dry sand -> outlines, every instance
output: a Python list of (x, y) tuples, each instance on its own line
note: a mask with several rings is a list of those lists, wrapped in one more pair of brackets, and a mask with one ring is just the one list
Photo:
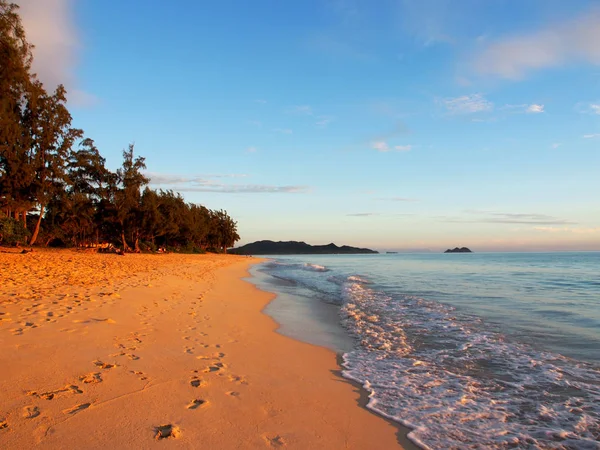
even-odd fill
[(362, 401), (360, 389), (340, 377), (335, 353), (275, 334), (276, 322), (260, 312), (273, 297), (241, 279), (255, 260), (243, 257), (204, 255), (104, 255), (65, 251), (22, 254), (0, 253), (0, 449), (52, 448), (77, 449), (103, 448), (142, 449), (155, 447), (225, 449), (280, 448), (309, 449), (400, 449), (401, 429), (357, 405)]

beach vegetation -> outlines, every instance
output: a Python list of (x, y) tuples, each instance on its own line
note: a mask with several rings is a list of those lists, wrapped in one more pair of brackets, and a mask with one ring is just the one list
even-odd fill
[(11, 245), (28, 243), (34, 245), (98, 246), (108, 244), (120, 247), (124, 251), (156, 251), (160, 249), (198, 253), (210, 250), (224, 252), (238, 240), (237, 223), (223, 210), (210, 210), (203, 206), (185, 202), (181, 195), (172, 191), (154, 190), (149, 187), (150, 181), (144, 173), (146, 166), (144, 157), (138, 156), (132, 143), (123, 152), (122, 165), (115, 171), (109, 170), (95, 143), (81, 130), (72, 127), (72, 117), (67, 107), (67, 91), (61, 84), (50, 93), (32, 71), (32, 45), (27, 41), (16, 4), (0, 0), (0, 210), (2, 214), (0, 221), (1, 243)]

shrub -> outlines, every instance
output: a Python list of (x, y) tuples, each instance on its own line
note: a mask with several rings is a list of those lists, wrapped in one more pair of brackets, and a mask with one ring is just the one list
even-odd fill
[(11, 218), (4, 216), (0, 216), (0, 244), (5, 245), (12, 245), (25, 244), (30, 233), (23, 224), (23, 223)]

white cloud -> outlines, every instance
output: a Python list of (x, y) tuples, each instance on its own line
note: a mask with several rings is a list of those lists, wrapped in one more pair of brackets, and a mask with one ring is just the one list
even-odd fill
[(517, 79), (521, 78), (529, 71), (559, 66), (572, 62), (582, 61), (596, 65), (600, 65), (600, 10), (594, 9), (575, 18), (561, 23), (550, 24), (544, 28), (534, 31), (527, 31), (519, 35), (506, 37), (493, 42), (475, 56), (472, 63), (476, 71), (482, 74), (496, 75), (504, 78)]
[(248, 147), (246, 151), (249, 153), (253, 153), (257, 152), (257, 148), (253, 146), (249, 147)]
[(378, 213), (354, 213), (350, 214), (347, 214), (347, 216), (354, 217), (365, 217), (376, 216), (381, 215)]
[(34, 55), (33, 70), (44, 84), (48, 91), (53, 91), (60, 83), (66, 86), (70, 103), (79, 106), (88, 106), (97, 102), (97, 98), (93, 95), (85, 92), (78, 87), (78, 81), (76, 75), (77, 57), (81, 48), (73, 10), (74, 0), (15, 0), (20, 7), (20, 13), (28, 39), (35, 47), (33, 51)]
[(545, 106), (542, 104), (506, 104), (501, 109), (510, 111), (514, 113), (545, 113)]
[(277, 133), (286, 134), (293, 134), (293, 130), (289, 129), (276, 128), (272, 130)]
[(313, 111), (311, 106), (307, 105), (298, 105), (292, 107), (287, 110), (287, 112), (291, 114), (308, 115), (313, 115)]
[(262, 104), (266, 104), (267, 102), (267, 100), (261, 99), (257, 99), (256, 101), (255, 99), (255, 103)]
[(591, 228), (575, 227), (534, 227), (535, 230), (538, 231), (553, 233), (563, 233), (584, 234), (593, 234), (600, 233), (600, 227)]
[(591, 139), (600, 137), (600, 133), (596, 133), (592, 134), (589, 134), (583, 135), (583, 138), (587, 139)]
[(592, 113), (595, 114), (600, 115), (600, 104), (590, 104), (590, 106), (589, 106)]
[(334, 119), (332, 116), (319, 116), (317, 121), (315, 124), (317, 127), (324, 128), (328, 126)]
[(561, 143), (553, 143), (551, 146), (552, 149), (556, 149), (560, 147), (563, 144)]
[(409, 151), (412, 149), (412, 145), (399, 145), (394, 147), (395, 150), (404, 152)]
[(382, 141), (371, 142), (371, 148), (378, 151), (382, 152), (386, 152), (390, 150), (390, 148), (386, 141)]
[(161, 185), (178, 192), (201, 192), (224, 193), (302, 193), (309, 192), (310, 188), (306, 186), (296, 186), (288, 185), (284, 186), (251, 184), (229, 184), (214, 180), (220, 178), (234, 178), (245, 177), (248, 175), (242, 174), (234, 174), (198, 175), (189, 177), (176, 175), (152, 173), (144, 174), (150, 178), (150, 184), (155, 186)]
[(493, 103), (487, 100), (480, 94), (474, 94), (453, 98), (447, 98), (439, 101), (446, 109), (451, 114), (469, 114), (492, 111), (493, 107)]
[(543, 113), (544, 111), (544, 105), (538, 104), (531, 104), (533, 105), (529, 105), (526, 110), (527, 113)]

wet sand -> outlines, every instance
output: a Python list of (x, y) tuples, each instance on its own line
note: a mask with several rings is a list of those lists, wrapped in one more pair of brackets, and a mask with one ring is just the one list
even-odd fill
[(147, 448), (159, 445), (180, 448), (248, 449), (255, 448), (400, 449), (404, 430), (359, 406), (365, 404), (364, 390), (340, 377), (335, 352), (294, 340), (276, 333), (277, 323), (261, 312), (273, 296), (242, 280), (255, 259), (231, 256), (203, 255), (107, 255), (63, 251), (22, 254), (0, 253), (0, 448)]

